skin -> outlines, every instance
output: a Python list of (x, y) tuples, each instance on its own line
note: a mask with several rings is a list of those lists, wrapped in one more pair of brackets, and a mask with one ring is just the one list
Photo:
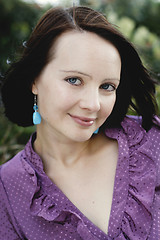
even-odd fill
[[(115, 103), (116, 97), (116, 89), (119, 85), (121, 68), (121, 62), (119, 54), (116, 48), (112, 44), (93, 33), (85, 32), (75, 32), (71, 31), (63, 34), (58, 40), (55, 47), (56, 51), (54, 56), (33, 85), (32, 90), (33, 93), (38, 95), (38, 105), (42, 120), (41, 124), (37, 128), (37, 142), (45, 142), (41, 138), (42, 134), (46, 133), (45, 138), (48, 142), (56, 141), (68, 144), (72, 144), (81, 146), (90, 139), (94, 131), (103, 124), (110, 114)], [(83, 126), (77, 123), (72, 116), (90, 118), (94, 119), (92, 126)]]
[[(37, 137), (34, 143), (34, 149), (41, 157), (44, 165), (44, 169), (47, 174), (85, 215), (105, 232), (107, 232), (106, 226), (108, 226), (109, 217), (112, 199), (114, 179), (118, 153), (118, 146), (116, 142), (100, 134), (93, 136), (93, 132), (102, 125), (111, 113), (115, 103), (116, 97), (116, 90), (120, 82), (121, 66), (121, 61), (119, 53), (113, 44), (93, 33), (87, 32), (70, 31), (61, 35), (57, 40), (50, 52), (51, 58), (50, 62), (46, 65), (39, 77), (37, 78), (32, 87), (32, 92), (38, 95), (38, 105), (42, 120), (40, 125), (37, 125)], [(96, 185), (99, 192), (99, 199), (95, 194)], [(86, 186), (85, 182), (91, 182)], [(96, 213), (96, 219), (93, 214)], [(83, 205), (85, 200), (86, 206)], [(105, 158), (109, 155), (109, 159)], [(107, 188), (108, 181), (110, 183)], [(81, 191), (77, 192), (77, 188)], [(82, 191), (84, 194), (82, 199)]]

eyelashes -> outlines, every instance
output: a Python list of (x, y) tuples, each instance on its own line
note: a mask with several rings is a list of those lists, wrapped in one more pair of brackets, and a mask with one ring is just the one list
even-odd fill
[(116, 88), (113, 84), (107, 83), (103, 84), (100, 86), (100, 89), (109, 90), (107, 91), (112, 91), (116, 90)]
[(70, 84), (73, 85), (78, 86), (82, 84), (82, 80), (76, 77), (71, 77), (64, 80), (66, 81)]
[[(82, 79), (81, 79), (78, 77), (68, 77), (70, 78), (66, 78), (65, 81), (74, 86), (78, 86), (83, 85), (83, 83)], [(114, 91), (116, 90), (116, 86), (114, 84), (108, 83), (103, 83), (105, 84), (100, 85), (100, 89), (105, 90), (103, 91), (107, 91), (109, 92)]]

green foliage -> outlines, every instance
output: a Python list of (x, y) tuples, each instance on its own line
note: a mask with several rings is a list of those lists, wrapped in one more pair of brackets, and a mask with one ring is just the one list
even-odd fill
[(0, 116), (0, 164), (4, 163), (7, 160), (11, 158), (18, 152), (22, 149), (28, 140), (32, 132), (33, 133), (35, 131), (35, 127), (29, 127), (27, 128), (19, 127), (16, 125), (11, 123), (6, 119), (2, 113), (2, 109), (1, 107)]
[(156, 89), (156, 94), (158, 106), (159, 112), (158, 111), (160, 117), (160, 85), (158, 85)]
[[(19, 0), (0, 0), (0, 33), (1, 31), (0, 40), (0, 51), (1, 55), (0, 62), (0, 73), (3, 75), (8, 68), (7, 62), (13, 61), (16, 59), (23, 49), (22, 46), (24, 41), (27, 41), (28, 38), (39, 17), (43, 14), (46, 9), (42, 9), (37, 5), (29, 5)], [(19, 127), (14, 124), (10, 123), (3, 115), (3, 109), (1, 103), (1, 98), (0, 101), (0, 164), (11, 158), (17, 152), (22, 149), (24, 145), (27, 141), (31, 133), (36, 130), (33, 127), (29, 128), (25, 128)]]
[[(135, 45), (146, 67), (150, 69), (160, 81), (160, 13), (160, 2), (155, 0), (87, 0), (80, 0), (80, 4), (91, 7), (100, 11), (106, 15), (109, 21), (118, 26), (119, 30)], [(0, 0), (0, 51), (1, 55), (0, 62), (0, 74), (3, 74), (7, 70), (8, 66), (6, 62), (14, 61), (20, 54), (23, 49), (23, 43), (27, 40), (39, 17), (50, 7), (49, 5), (42, 8), (35, 4), (27, 4), (20, 0)], [(35, 131), (35, 127), (25, 128), (19, 127), (9, 122), (4, 116), (2, 106), (0, 109), (0, 164), (14, 156), (17, 152), (23, 148), (29, 138), (30, 134)], [(62, 0), (60, 5), (67, 6), (72, 6), (71, 0)], [(157, 88), (157, 99), (160, 109), (160, 85)], [(130, 115), (135, 113), (131, 110), (129, 110)]]
[[(158, 35), (160, 35), (160, 28), (159, 30), (160, 22), (160, 14), (159, 16), (160, 10), (160, 2), (155, 0), (130, 0), (114, 0), (116, 1), (112, 1), (112, 7), (117, 14), (120, 18), (124, 16), (126, 16), (134, 20), (136, 24), (137, 27), (143, 25), (145, 26), (151, 31)], [(106, 1), (104, 2), (108, 2), (110, 1)]]
[(1, 0), (0, 3), (0, 30), (1, 34), (0, 39), (0, 50), (1, 54), (0, 71), (3, 74), (7, 69), (8, 68), (7, 63), (7, 58), (10, 61), (14, 61), (14, 60), (17, 55), (16, 53), (15, 55), (16, 49), (20, 46), (22, 47), (18, 50), (18, 54), (22, 49), (23, 42), (27, 40), (32, 30), (40, 16), (44, 11), (36, 5), (34, 7), (23, 2), (19, 0)]

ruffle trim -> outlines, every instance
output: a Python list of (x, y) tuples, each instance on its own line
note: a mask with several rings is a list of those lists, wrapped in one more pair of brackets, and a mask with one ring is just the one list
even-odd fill
[[(117, 240), (134, 239), (145, 240), (149, 234), (152, 224), (152, 214), (151, 210), (154, 198), (155, 184), (156, 180), (154, 159), (151, 153), (150, 144), (145, 131), (136, 121), (126, 117), (122, 123), (122, 129), (106, 129), (106, 136), (117, 139), (117, 135), (119, 137), (119, 141), (126, 139), (126, 144), (128, 144), (129, 150), (129, 182), (127, 183), (128, 189), (128, 195), (126, 200), (120, 227), (116, 235), (106, 235), (106, 240), (113, 239)], [(38, 173), (38, 178), (36, 173), (31, 166), (31, 165), (26, 162), (26, 157), (25, 152), (22, 156), (22, 161), (25, 169), (28, 173), (33, 183), (33, 194), (30, 199), (30, 210), (32, 215), (41, 217), (48, 221), (54, 221), (61, 224), (72, 223), (77, 226), (77, 231), (83, 240), (98, 240), (98, 238), (89, 231), (82, 218), (76, 213), (69, 209), (63, 209), (60, 205), (56, 203), (56, 191), (52, 197), (45, 191), (45, 187), (43, 183), (43, 177), (47, 178), (42, 171)], [(27, 147), (31, 147), (30, 151), (33, 151), (31, 145), (31, 139)], [(142, 215), (145, 220), (145, 224), (141, 219)], [(39, 173), (42, 178), (39, 182)], [(140, 215), (134, 215), (138, 211)], [(121, 201), (118, 206), (121, 207)], [(145, 165), (144, 163), (143, 158), (145, 158)]]
[[(51, 195), (46, 192), (50, 192), (49, 191), (50, 186), (52, 189), (53, 185), (53, 184), (49, 178), (45, 175), (42, 169), (44, 169), (39, 167), (38, 168), (38, 175), (37, 173), (30, 165), (26, 160), (25, 153), (26, 152), (23, 152), (21, 161), (25, 170), (28, 174), (30, 177), (30, 181), (32, 181), (33, 194), (30, 197), (30, 211), (33, 216), (36, 216), (41, 217), (48, 221), (54, 221), (54, 222), (62, 225), (66, 224), (70, 224), (74, 225), (77, 230), (77, 232), (83, 240), (99, 240), (87, 227), (83, 220), (76, 212), (72, 211), (69, 207), (64, 209), (59, 203), (57, 205), (56, 196), (58, 192), (59, 191), (62, 195), (62, 193), (57, 187), (57, 193), (55, 192)], [(29, 145), (25, 147), (31, 147), (31, 140), (27, 145)], [(106, 236), (106, 240), (111, 240), (110, 238)]]
[[(152, 208), (154, 197), (155, 188), (156, 182), (156, 173), (155, 162), (152, 155), (151, 150), (151, 144), (149, 140), (145, 130), (138, 124), (136, 120), (126, 117), (122, 124), (123, 131), (120, 131), (120, 138), (126, 136), (126, 145), (128, 142), (129, 152), (129, 170), (128, 174), (129, 178), (128, 187), (128, 196), (125, 203), (125, 208), (123, 214), (122, 221), (118, 236), (114, 238), (118, 240), (125, 239), (132, 239), (145, 240), (149, 236), (150, 230), (152, 226)], [(106, 134), (111, 137), (116, 138), (116, 134), (117, 130), (113, 131), (111, 130), (106, 130)], [(138, 212), (138, 214), (135, 213)]]

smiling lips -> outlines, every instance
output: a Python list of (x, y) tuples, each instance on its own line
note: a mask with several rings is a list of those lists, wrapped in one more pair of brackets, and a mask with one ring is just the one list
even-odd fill
[(82, 126), (88, 126), (86, 127), (92, 126), (96, 118), (88, 118), (82, 117), (71, 115), (69, 114), (75, 122), (81, 125)]

